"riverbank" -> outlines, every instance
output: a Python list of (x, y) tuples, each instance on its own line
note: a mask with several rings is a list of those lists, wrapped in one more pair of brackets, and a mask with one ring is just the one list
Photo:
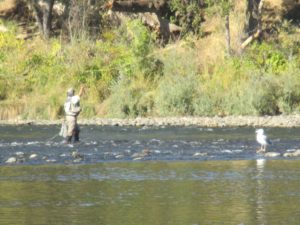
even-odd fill
[[(213, 117), (157, 117), (145, 118), (123, 119), (100, 118), (86, 119), (79, 119), (79, 124), (84, 125), (114, 126), (189, 126), (212, 127), (292, 127), (300, 127), (300, 115), (291, 115), (287, 116), (265, 116), (261, 117), (251, 116), (243, 116)], [(56, 125), (61, 124), (62, 120), (26, 120), (16, 119), (14, 120), (10, 120), (0, 121), (0, 124), (5, 125)]]

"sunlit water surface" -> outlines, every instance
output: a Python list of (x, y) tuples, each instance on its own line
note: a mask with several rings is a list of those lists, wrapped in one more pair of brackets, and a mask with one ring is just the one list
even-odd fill
[[(1, 126), (0, 134), (0, 224), (11, 225), (87, 224), (154, 225), (185, 225), (227, 224), (242, 225), (254, 224), (259, 225), (273, 225), (280, 224), (297, 225), (300, 220), (300, 159), (280, 157), (269, 158), (256, 154), (255, 150), (259, 147), (255, 141), (254, 128), (226, 128), (212, 129), (192, 127), (162, 128), (152, 128), (144, 127), (138, 128), (82, 126), (81, 143), (69, 146), (62, 144), (60, 138), (55, 136), (60, 127), (56, 126)], [(282, 153), (299, 148), (299, 129), (270, 129), (265, 129), (274, 143), (268, 150)], [(20, 159), (17, 163), (11, 164), (4, 163), (10, 156)], [(72, 152), (81, 153), (79, 158), (72, 156)], [(34, 158), (29, 157), (36, 154)]]

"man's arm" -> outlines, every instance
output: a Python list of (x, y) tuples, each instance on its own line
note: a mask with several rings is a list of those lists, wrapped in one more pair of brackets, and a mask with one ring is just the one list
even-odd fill
[(84, 86), (81, 86), (80, 90), (78, 94), (79, 97), (81, 97), (84, 92)]

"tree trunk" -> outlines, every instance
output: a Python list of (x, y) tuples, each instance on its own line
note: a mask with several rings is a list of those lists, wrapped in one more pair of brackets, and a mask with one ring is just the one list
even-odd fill
[(37, 0), (30, 0), (30, 3), (34, 13), (35, 18), (39, 28), (39, 30), (41, 34), (44, 38), (49, 39), (50, 37), (51, 32), (52, 16), (52, 12), (55, 0), (43, 0), (41, 1)]
[(42, 13), (39, 6), (38, 5), (37, 1), (33, 0), (30, 1), (30, 6), (31, 6), (34, 13), (34, 16), (36, 20), (39, 30), (42, 35), (43, 32), (43, 26), (42, 17)]
[(226, 36), (227, 53), (229, 55), (231, 55), (231, 45), (230, 30), (230, 26), (229, 15), (230, 14), (226, 15), (225, 20)]
[(47, 3), (49, 3), (45, 5), (43, 12), (43, 34), (46, 39), (49, 39), (50, 37), (51, 30), (52, 18), (52, 13), (54, 2), (54, 0), (48, 0)]
[(244, 27), (244, 31), (247, 37), (248, 36), (254, 34), (256, 31), (259, 19), (259, 9), (260, 0), (247, 0), (246, 18), (245, 24)]
[(258, 7), (258, 24), (257, 28), (259, 32), (262, 32), (262, 10), (264, 2), (264, 0), (260, 0)]
[(243, 42), (241, 46), (241, 50), (242, 50), (250, 43), (254, 40), (260, 37), (260, 36), (262, 32), (262, 10), (264, 2), (264, 0), (260, 0), (260, 1), (257, 8), (257, 25), (255, 33), (253, 33)]

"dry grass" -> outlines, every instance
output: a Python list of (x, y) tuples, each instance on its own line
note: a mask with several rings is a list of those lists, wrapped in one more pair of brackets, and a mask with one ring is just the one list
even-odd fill
[(16, 0), (3, 0), (1, 1), (0, 2), (0, 16), (7, 13), (8, 12), (10, 12), (15, 9), (16, 5)]
[(290, 10), (294, 8), (295, 6), (300, 4), (300, 1), (290, 0), (265, 0), (265, 8), (267, 12), (275, 12), (280, 16), (284, 13), (285, 13)]
[[(215, 14), (212, 18), (207, 18), (206, 22), (202, 26), (203, 31), (207, 34), (204, 38), (200, 39), (197, 43), (198, 56), (199, 60), (200, 68), (203, 72), (208, 74), (212, 73), (211, 69), (215, 67), (212, 66), (219, 63), (223, 61), (226, 55), (226, 43), (225, 28), (224, 19), (219, 15)], [(231, 47), (234, 52), (237, 52), (240, 47), (241, 41), (243, 37), (243, 29), (245, 18), (245, 9), (246, 5), (244, 1), (239, 1), (237, 0), (235, 6), (234, 10), (230, 16), (230, 23), (231, 43)]]
[(226, 53), (225, 36), (225, 29), (224, 25), (223, 20), (220, 15), (215, 15), (213, 19), (209, 19), (203, 24), (202, 28), (205, 34), (205, 37), (200, 39), (197, 43), (198, 57), (200, 66), (200, 70), (205, 73), (211, 73), (210, 69), (212, 68), (215, 63), (220, 62), (224, 59)]
[(0, 120), (9, 120), (18, 118), (20, 115), (24, 113), (24, 104), (22, 103), (11, 102), (3, 103), (2, 101), (0, 109)]
[(279, 11), (285, 10), (289, 10), (296, 6), (298, 4), (300, 4), (300, 2), (299, 1), (291, 0), (265, 0), (265, 4), (270, 6), (271, 8), (275, 8), (281, 10)]

